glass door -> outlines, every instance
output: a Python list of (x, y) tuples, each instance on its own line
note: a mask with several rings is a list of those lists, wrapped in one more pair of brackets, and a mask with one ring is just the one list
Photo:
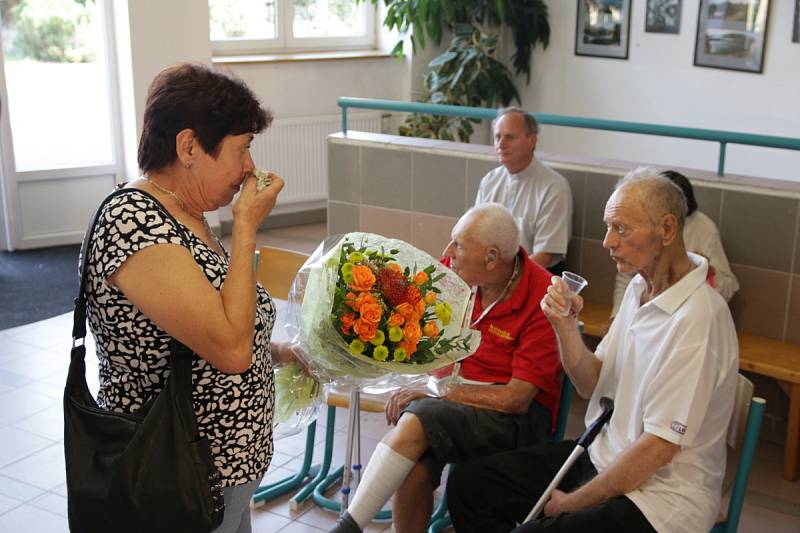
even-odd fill
[(79, 242), (94, 206), (113, 186), (122, 169), (118, 155), (121, 147), (113, 64), (113, 46), (110, 2), (106, 0), (0, 0), (0, 36), (2, 41), (0, 79), (3, 183), (6, 237), (10, 248), (27, 248)]

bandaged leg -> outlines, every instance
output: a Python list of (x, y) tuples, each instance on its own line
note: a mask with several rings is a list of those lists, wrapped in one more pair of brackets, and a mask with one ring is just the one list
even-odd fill
[[(397, 490), (410, 472), (415, 462), (396, 452), (385, 443), (380, 442), (376, 448), (365, 470), (352, 501), (348, 507), (347, 514), (361, 530), (370, 522), (375, 515)], [(352, 528), (342, 528), (341, 531), (352, 531)], [(336, 529), (331, 531), (340, 531)]]
[(397, 490), (405, 479), (415, 463), (397, 452), (381, 441), (376, 448), (367, 466), (351, 503), (348, 508), (348, 512), (362, 529), (370, 522), (375, 515)]

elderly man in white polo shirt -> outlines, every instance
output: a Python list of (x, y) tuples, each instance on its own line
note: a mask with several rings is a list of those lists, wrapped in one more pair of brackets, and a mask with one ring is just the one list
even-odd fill
[[(591, 397), (586, 416), (587, 425), (600, 414), (599, 399), (605, 395), (614, 399), (615, 410), (607, 427), (582, 456), (547, 503), (544, 517), (518, 527), (515, 532), (627, 531), (692, 532), (709, 531), (718, 514), (725, 461), (725, 435), (734, 400), (739, 351), (734, 325), (725, 300), (706, 281), (708, 265), (704, 257), (686, 252), (682, 232), (687, 206), (680, 188), (651, 168), (635, 170), (623, 179), (607, 203), (604, 217), (608, 228), (604, 242), (620, 272), (637, 272), (624, 295), (621, 309), (595, 353), (588, 352), (578, 332), (575, 313), (563, 317), (567, 302), (560, 279), (554, 278), (541, 304), (559, 339), (563, 366), (582, 397)], [(524, 519), (574, 445), (568, 441), (515, 450), (457, 466), (447, 482), (450, 511), (458, 533), (508, 531)], [(583, 303), (579, 296), (571, 297), (571, 310), (580, 311)]]
[(538, 137), (538, 124), (535, 118), (518, 107), (501, 108), (492, 122), (496, 155), (501, 165), (488, 173), (480, 183), (475, 205), (493, 202), (502, 204), (512, 213), (521, 231), (521, 242), (532, 260), (559, 276), (564, 268), (564, 263), (571, 234), (572, 204), (571, 188), (565, 178), (536, 159), (534, 153)]

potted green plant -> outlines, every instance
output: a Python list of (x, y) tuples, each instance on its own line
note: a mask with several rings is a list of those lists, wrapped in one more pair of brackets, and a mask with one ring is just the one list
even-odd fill
[[(509, 69), (494, 56), (498, 42), (497, 35), (487, 35), (476, 29), (466, 34), (457, 34), (452, 40), (449, 48), (429, 63), (430, 70), (425, 76), (424, 82), (425, 92), (424, 100), (432, 103), (453, 105), (493, 107), (506, 106), (513, 100), (519, 101), (519, 94), (513, 83)], [(480, 123), (479, 119), (418, 114), (408, 116), (400, 130), (400, 135), (454, 140), (454, 131), (462, 142), (468, 142), (474, 131), (473, 124)]]
[[(515, 74), (525, 74), (526, 84), (530, 82), (532, 52), (538, 42), (547, 48), (550, 32), (547, 7), (543, 0), (384, 0), (386, 14), (383, 23), (387, 28), (398, 30), (401, 35), (408, 35), (412, 45), (412, 51), (425, 46), (427, 39), (439, 45), (446, 29), (454, 34), (449, 49), (428, 64), (431, 69), (424, 81), (426, 94), (424, 100), (435, 103), (489, 107), (508, 104), (519, 96), (510, 71), (495, 57), (500, 29), (505, 26), (511, 30), (515, 50), (511, 58)], [(473, 129), (471, 123), (477, 120), (418, 115), (408, 118), (401, 128), (401, 134), (448, 139), (452, 139), (454, 128), (462, 141), (468, 141)], [(396, 55), (403, 55), (403, 43), (401, 39), (391, 52)], [(374, 5), (380, 0), (371, 0)]]

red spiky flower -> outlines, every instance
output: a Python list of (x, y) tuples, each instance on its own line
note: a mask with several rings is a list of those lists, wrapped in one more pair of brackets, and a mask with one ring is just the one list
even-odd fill
[(403, 273), (387, 268), (383, 268), (379, 270), (379, 276), (381, 291), (385, 300), (392, 306), (396, 306), (406, 301), (407, 297), (407, 289), (409, 284)]

